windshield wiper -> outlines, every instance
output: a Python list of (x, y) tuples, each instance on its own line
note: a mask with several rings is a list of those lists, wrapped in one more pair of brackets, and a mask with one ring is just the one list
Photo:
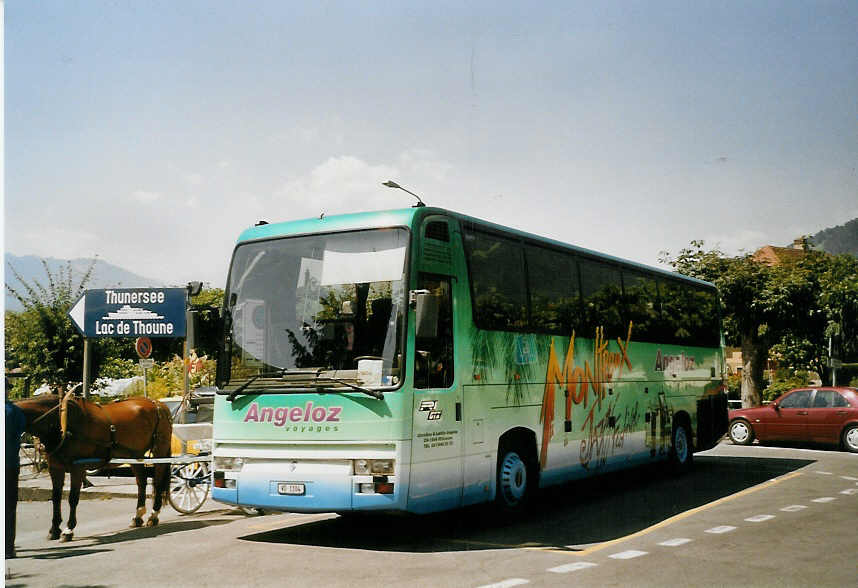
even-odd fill
[[(323, 380), (328, 380), (346, 386), (350, 388), (364, 393), (378, 400), (383, 400), (384, 396), (383, 392), (378, 390), (373, 390), (356, 385), (344, 380), (331, 376), (323, 376), (317, 375), (316, 381)], [(321, 388), (326, 391), (336, 391), (336, 389), (327, 388)]]
[(237, 388), (228, 394), (227, 401), (231, 402), (259, 378), (266, 378), (279, 377), (296, 384), (308, 381), (300, 376), (312, 376), (311, 385), (319, 390), (334, 392), (338, 389), (324, 387), (322, 383), (332, 382), (366, 394), (378, 400), (384, 400), (383, 392), (362, 387), (342, 379), (328, 375), (322, 375), (323, 368), (312, 368), (303, 370), (295, 370), (283, 369), (271, 372), (262, 372), (251, 377)]
[(282, 369), (274, 372), (261, 372), (249, 378), (248, 380), (233, 391), (227, 396), (227, 401), (232, 402), (240, 394), (259, 378), (268, 377), (282, 377), (287, 370)]

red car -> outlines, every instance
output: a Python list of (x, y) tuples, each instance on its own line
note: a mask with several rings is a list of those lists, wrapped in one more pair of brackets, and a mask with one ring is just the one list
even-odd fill
[(769, 405), (729, 411), (729, 435), (734, 444), (749, 445), (757, 438), (762, 442), (770, 441), (808, 442), (831, 444), (841, 444), (847, 450), (858, 454), (858, 389), (846, 387), (826, 388), (808, 388), (792, 389)]

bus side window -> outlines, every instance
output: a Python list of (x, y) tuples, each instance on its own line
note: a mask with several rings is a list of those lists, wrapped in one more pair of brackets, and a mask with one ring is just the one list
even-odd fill
[(583, 323), (579, 331), (580, 336), (592, 337), (596, 334), (596, 329), (601, 328), (610, 337), (625, 333), (628, 327), (623, 321), (621, 312), (622, 306), (622, 285), (619, 268), (611, 264), (595, 260), (581, 260), (580, 264), (581, 286), (584, 304), (583, 315)]
[(428, 290), (431, 296), (436, 297), (438, 306), (436, 336), (432, 337), (421, 337), (416, 339), (415, 376), (415, 388), (419, 389), (434, 388), (448, 388), (452, 385), (454, 373), (453, 366), (453, 317), (450, 278), (424, 274), (421, 275), (419, 288)]
[(659, 299), (657, 280), (655, 276), (632, 270), (623, 269), (622, 273), (624, 297), (624, 324), (633, 323), (633, 338), (637, 341), (661, 342), (661, 303)]

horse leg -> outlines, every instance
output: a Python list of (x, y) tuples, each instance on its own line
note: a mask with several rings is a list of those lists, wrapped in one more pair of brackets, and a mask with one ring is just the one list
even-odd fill
[(147, 526), (157, 526), (159, 521), (158, 518), (163, 503), (163, 499), (168, 488), (170, 479), (170, 464), (157, 464), (154, 466), (153, 481), (153, 511), (147, 523)]
[(62, 492), (65, 475), (65, 472), (62, 466), (51, 464), (49, 472), (50, 474), (52, 485), (51, 499), (53, 510), (52, 521), (48, 536), (49, 541), (59, 539), (60, 535), (60, 525), (62, 521), (61, 514), (61, 506)]
[(141, 527), (143, 524), (143, 518), (146, 512), (145, 504), (147, 479), (145, 470), (145, 466), (134, 464), (131, 466), (135, 476), (137, 485), (138, 493), (135, 515), (130, 526), (132, 528)]
[(66, 528), (63, 532), (60, 541), (65, 542), (71, 541), (73, 537), (73, 531), (77, 524), (76, 515), (76, 511), (80, 498), (80, 493), (85, 471), (83, 467), (78, 466), (70, 469), (69, 513)]

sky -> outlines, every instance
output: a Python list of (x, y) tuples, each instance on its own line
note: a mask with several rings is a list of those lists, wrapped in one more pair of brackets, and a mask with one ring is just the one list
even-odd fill
[(198, 279), (222, 288), (238, 233), (262, 218), (270, 222), (357, 211), (408, 207), (414, 199), (380, 184), (391, 179), (438, 206), (646, 264), (657, 265), (661, 250), (676, 253), (696, 238), (732, 254), (770, 244), (780, 245), (858, 216), (858, 2), (841, 1), (446, 2), (124, 1), (5, 1), (4, 249), (12, 254), (62, 258), (95, 257), (174, 286)]

